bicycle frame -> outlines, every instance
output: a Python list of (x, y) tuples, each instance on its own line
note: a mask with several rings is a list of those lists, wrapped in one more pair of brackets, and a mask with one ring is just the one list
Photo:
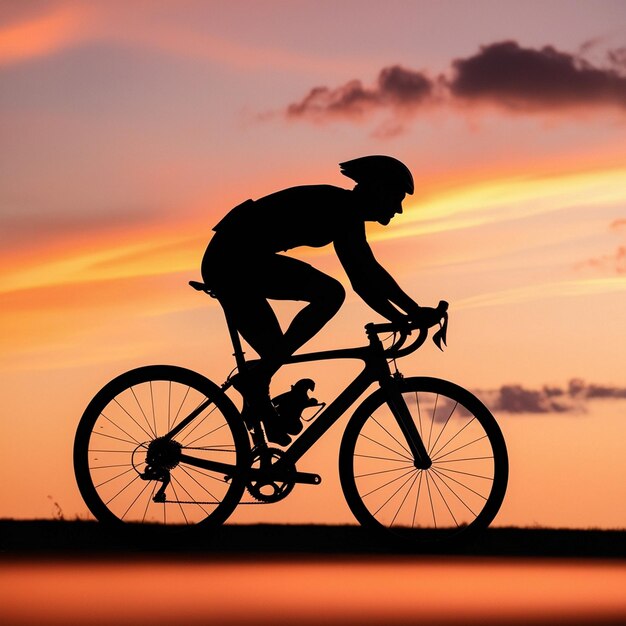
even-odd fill
[[(396, 380), (389, 367), (388, 359), (396, 359), (416, 350), (424, 343), (428, 333), (427, 329), (418, 327), (419, 335), (409, 346), (402, 348), (408, 334), (408, 330), (389, 348), (385, 349), (378, 335), (382, 332), (398, 330), (391, 324), (368, 324), (365, 329), (370, 344), (362, 347), (331, 350), (292, 355), (284, 365), (311, 362), (344, 359), (358, 359), (364, 362), (364, 368), (331, 403), (318, 414), (316, 418), (286, 450), (284, 454), (271, 469), (272, 476), (278, 474), (283, 466), (292, 467), (363, 394), (373, 384), (378, 382), (415, 458), (415, 466), (422, 469), (430, 468), (431, 461), (404, 401), (396, 386)], [(190, 465), (231, 475), (239, 470), (231, 465), (205, 459), (200, 459), (187, 454), (181, 454), (180, 461)], [(227, 315), (226, 319), (234, 350), (234, 354), (239, 372), (245, 371), (256, 361), (246, 361), (239, 336)], [(199, 406), (163, 438), (171, 440), (208, 407), (208, 402)], [(318, 484), (321, 479), (315, 474), (296, 472), (290, 478), (299, 483)], [(245, 472), (259, 474), (269, 470), (247, 468)], [(223, 392), (231, 387), (233, 383), (228, 379), (222, 386)]]

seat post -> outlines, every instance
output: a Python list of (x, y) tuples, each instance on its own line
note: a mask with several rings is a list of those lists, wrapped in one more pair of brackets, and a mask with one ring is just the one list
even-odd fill
[(203, 292), (217, 300), (223, 310), (234, 351), (233, 355), (235, 358), (237, 367), (240, 372), (246, 370), (246, 363), (240, 337), (238, 332), (225, 306), (209, 285), (202, 282), (192, 280), (189, 284), (194, 290)]
[(246, 370), (246, 362), (240, 336), (238, 331), (228, 312), (220, 300), (218, 298), (218, 301), (222, 307), (227, 325), (231, 341), (234, 351), (233, 355), (239, 372), (242, 372)]

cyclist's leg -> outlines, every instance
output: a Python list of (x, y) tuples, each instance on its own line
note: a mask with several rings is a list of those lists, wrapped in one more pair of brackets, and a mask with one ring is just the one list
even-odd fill
[[(305, 263), (288, 257), (258, 255), (252, 263), (241, 263), (240, 259), (230, 259), (230, 263), (213, 263), (210, 268), (210, 282), (229, 318), (246, 341), (262, 357), (259, 364), (234, 384), (248, 401), (248, 409), (259, 411), (269, 440), (286, 446), (292, 438), (275, 428), (275, 411), (269, 398), (269, 384), (272, 377), (290, 355), (319, 331), (341, 306), (346, 293), (340, 283)], [(305, 301), (309, 304), (295, 316), (284, 334), (268, 299)], [(209, 271), (203, 265), (203, 275), (209, 275)]]
[[(230, 266), (222, 271), (216, 290), (221, 303), (235, 326), (249, 345), (260, 355), (262, 364), (257, 373), (270, 379), (288, 357), (315, 335), (338, 311), (345, 299), (345, 291), (340, 283), (306, 263), (286, 256), (274, 255), (256, 259), (253, 265), (242, 268)], [(309, 303), (294, 318), (284, 333), (271, 306), (266, 299), (301, 301)]]
[(273, 360), (277, 347), (283, 342), (283, 333), (275, 313), (265, 297), (255, 289), (248, 289), (246, 285), (240, 285), (236, 288), (222, 291), (217, 295), (227, 315), (245, 340), (257, 353), (263, 361)]
[(274, 347), (274, 355), (276, 370), (283, 361), (319, 332), (328, 321), (337, 313), (345, 298), (345, 290), (339, 281), (325, 274), (306, 263), (289, 257), (275, 255), (271, 262), (271, 280), (266, 287), (265, 294), (269, 299), (303, 301), (308, 303), (294, 318), (285, 332), (279, 345)]
[(274, 351), (274, 347), (282, 341), (283, 333), (273, 310), (267, 301), (264, 286), (272, 274), (266, 263), (271, 256), (257, 251), (248, 251), (247, 255), (242, 255), (235, 242), (226, 241), (216, 235), (209, 245), (202, 262), (202, 273), (204, 281), (213, 289), (228, 317), (249, 345), (255, 350), (262, 360), (270, 357)]

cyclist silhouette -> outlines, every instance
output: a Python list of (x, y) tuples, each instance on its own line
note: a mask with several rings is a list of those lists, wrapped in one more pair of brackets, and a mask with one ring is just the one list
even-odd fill
[[(246, 380), (234, 380), (235, 387), (260, 411), (268, 438), (279, 443), (286, 438), (275, 418), (276, 414), (269, 397), (269, 384), (272, 377), (288, 357), (315, 335), (337, 313), (345, 298), (345, 292), (340, 282), (306, 263), (280, 253), (302, 246), (321, 247), (332, 243), (354, 291), (376, 312), (391, 321), (413, 320), (434, 310), (419, 305), (403, 291), (394, 279), (376, 260), (366, 238), (365, 221), (376, 221), (386, 226), (396, 213), (402, 213), (402, 202), (407, 194), (414, 194), (414, 184), (411, 172), (403, 163), (393, 157), (377, 155), (363, 157), (341, 163), (341, 172), (357, 183), (352, 191), (329, 185), (312, 185), (289, 188), (255, 200), (247, 200), (234, 208), (216, 225), (202, 262), (202, 277), (218, 299), (241, 335), (261, 358)], [(267, 299), (300, 301), (308, 303), (293, 319), (284, 333)]]

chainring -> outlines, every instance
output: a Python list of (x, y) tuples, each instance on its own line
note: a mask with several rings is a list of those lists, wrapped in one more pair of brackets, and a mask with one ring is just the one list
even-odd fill
[[(272, 503), (277, 502), (287, 497), (291, 492), (295, 485), (295, 481), (289, 480), (289, 476), (295, 473), (296, 469), (294, 464), (284, 464), (281, 470), (281, 480), (268, 478), (250, 479), (246, 486), (247, 490), (254, 499), (260, 502), (267, 503)], [(259, 446), (252, 449), (252, 457), (251, 468), (261, 469), (262, 468), (266, 469), (274, 465), (285, 456), (285, 452), (277, 448), (265, 446)]]

